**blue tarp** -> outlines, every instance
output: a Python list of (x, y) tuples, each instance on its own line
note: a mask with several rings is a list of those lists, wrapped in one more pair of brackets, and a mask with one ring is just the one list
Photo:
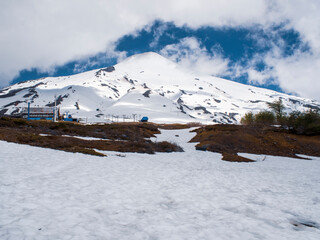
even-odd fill
[(148, 122), (148, 117), (145, 116), (141, 118), (143, 119), (139, 120), (142, 122)]

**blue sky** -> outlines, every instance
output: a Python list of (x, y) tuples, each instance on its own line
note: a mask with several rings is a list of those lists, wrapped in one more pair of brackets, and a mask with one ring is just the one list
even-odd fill
[[(160, 20), (156, 20), (151, 24), (145, 26), (131, 34), (127, 34), (120, 38), (115, 43), (115, 50), (121, 52), (125, 52), (128, 57), (135, 54), (152, 51), (163, 54), (163, 49), (167, 46), (178, 44), (184, 39), (193, 39), (199, 43), (199, 47), (204, 49), (209, 56), (213, 57), (217, 54), (224, 59), (228, 59), (228, 70), (219, 72), (214, 75), (224, 78), (248, 84), (248, 75), (245, 71), (238, 76), (233, 73), (233, 67), (237, 64), (245, 68), (253, 59), (268, 53), (272, 50), (272, 45), (282, 41), (282, 56), (287, 57), (293, 55), (299, 48), (304, 51), (308, 51), (308, 46), (301, 42), (299, 33), (292, 29), (288, 29), (280, 25), (272, 27), (269, 32), (265, 32), (260, 26), (255, 26), (248, 28), (227, 28), (203, 27), (192, 29), (186, 26), (177, 27), (173, 22), (164, 22)], [(55, 76), (68, 75), (116, 64), (118, 60), (115, 56), (108, 57), (108, 52), (102, 52), (85, 58), (80, 58), (55, 67), (53, 71), (43, 71), (35, 67), (30, 69), (22, 69), (16, 77), (12, 81), (12, 83), (44, 77), (51, 76)], [(274, 78), (271, 78), (263, 84), (253, 82), (251, 84), (279, 91), (283, 91), (276, 83)], [(189, 53), (193, 50), (188, 46), (180, 46), (172, 52), (168, 51), (165, 55), (170, 57), (183, 48)], [(255, 63), (253, 67), (258, 71), (263, 71), (268, 65), (262, 60)], [(258, 38), (266, 44), (260, 44), (255, 40)], [(181, 60), (180, 58), (174, 60), (178, 61)]]
[(4, 31), (0, 40), (0, 46), (3, 53), (0, 57), (0, 87), (17, 82), (49, 76), (69, 75), (114, 64), (134, 54), (153, 51), (196, 71), (244, 83), (267, 88), (308, 98), (319, 99), (320, 84), (318, 78), (320, 71), (320, 45), (317, 40), (320, 35), (319, 1), (311, 0), (307, 2), (299, 0), (286, 1), (246, 0), (225, 2), (221, 0), (177, 1), (163, 1), (163, 2), (138, 0), (133, 3), (129, 1), (106, 1), (96, 0), (44, 1), (26, 0), (21, 4), (16, 0), (0, 4), (0, 25)]

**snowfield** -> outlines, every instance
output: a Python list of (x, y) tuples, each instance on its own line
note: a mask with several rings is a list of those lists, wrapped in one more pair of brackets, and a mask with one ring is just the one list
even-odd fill
[[(1, 156), (0, 163), (0, 239), (55, 239), (162, 239), (166, 240), (193, 239), (320, 239), (320, 158), (314, 158), (310, 161), (280, 157), (245, 155), (260, 160), (254, 163), (236, 163), (221, 161), (221, 155), (217, 153), (196, 151), (193, 143), (186, 143), (195, 135), (187, 130), (163, 130), (154, 141), (168, 140), (176, 142), (184, 148), (185, 152), (179, 153), (158, 153), (154, 155), (131, 153), (104, 152), (109, 157), (98, 157), (27, 146), (0, 141)], [(299, 223), (311, 224), (315, 227), (308, 227)]]

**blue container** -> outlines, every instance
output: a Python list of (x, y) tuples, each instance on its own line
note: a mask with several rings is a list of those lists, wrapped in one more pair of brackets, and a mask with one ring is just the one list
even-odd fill
[(148, 117), (145, 116), (141, 118), (143, 119), (140, 120), (140, 122), (148, 122)]

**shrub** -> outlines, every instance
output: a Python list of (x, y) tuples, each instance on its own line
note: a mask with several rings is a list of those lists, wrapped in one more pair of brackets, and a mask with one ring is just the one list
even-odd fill
[(320, 116), (319, 112), (310, 110), (311, 111), (305, 112), (299, 112), (297, 111), (290, 113), (289, 117), (286, 118), (286, 124), (291, 131), (298, 134), (315, 135), (319, 135), (320, 133)]
[(14, 119), (13, 122), (14, 124), (19, 125), (27, 125), (27, 120), (23, 119)]
[(320, 122), (316, 122), (318, 123), (312, 123), (307, 126), (304, 131), (304, 134), (309, 135), (320, 135)]
[(297, 134), (312, 135), (320, 135), (320, 114), (318, 111), (310, 110), (306, 112), (295, 111), (291, 112), (288, 116), (284, 116), (284, 114), (279, 115), (279, 113), (277, 118), (272, 112), (268, 111), (264, 111), (254, 114), (252, 112), (246, 113), (244, 117), (243, 116), (241, 120), (241, 124), (248, 125), (258, 124), (259, 125), (263, 124), (264, 125), (271, 125), (275, 123), (279, 123), (283, 128), (288, 129), (293, 133)]
[(259, 124), (270, 125), (275, 123), (275, 117), (273, 113), (269, 111), (262, 111), (258, 113), (255, 116), (255, 123)]
[(247, 113), (241, 118), (241, 124), (247, 125), (251, 125), (254, 124), (255, 120), (255, 115), (251, 112)]
[(171, 142), (163, 141), (164, 142), (159, 142), (155, 143), (155, 150), (158, 152), (183, 152), (183, 149), (175, 143)]
[(268, 111), (262, 111), (256, 114), (255, 114), (251, 112), (246, 113), (240, 120), (241, 124), (246, 125), (267, 125), (271, 125), (275, 123), (275, 116), (272, 112)]

